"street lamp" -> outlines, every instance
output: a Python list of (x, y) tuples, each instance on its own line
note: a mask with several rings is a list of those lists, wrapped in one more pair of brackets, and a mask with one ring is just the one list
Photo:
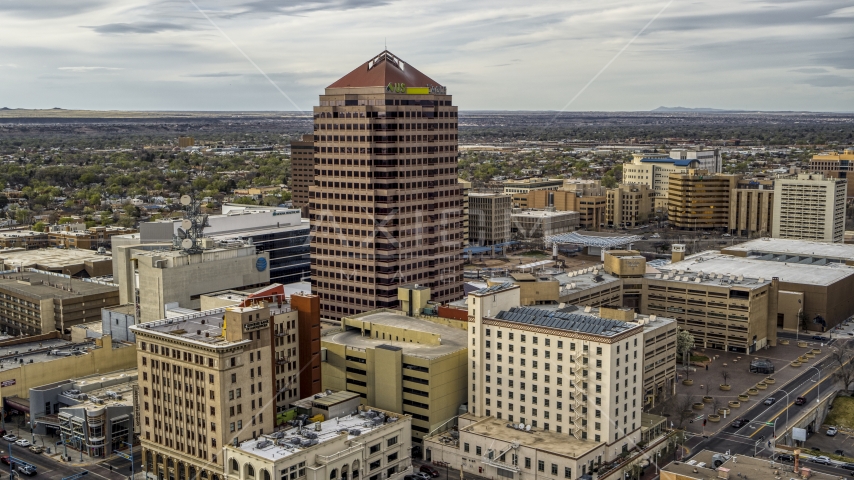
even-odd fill
[[(781, 389), (778, 391), (785, 393), (786, 397), (786, 425), (788, 425), (789, 419), (789, 393)], [(774, 427), (776, 430), (776, 418), (775, 421), (775, 427)]]
[(820, 392), (821, 374), (821, 370), (814, 366), (812, 366), (808, 368), (811, 369), (816, 369), (818, 373), (817, 390), (817, 403), (820, 403)]

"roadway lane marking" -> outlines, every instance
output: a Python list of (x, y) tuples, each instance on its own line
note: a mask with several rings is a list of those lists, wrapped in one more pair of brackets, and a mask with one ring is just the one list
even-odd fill
[[(106, 480), (114, 480), (110, 478), (109, 478), (92, 471), (92, 469), (88, 469), (89, 473), (95, 475), (96, 475)], [(97, 463), (96, 465), (92, 465), (94, 466), (98, 466)]]
[[(785, 413), (788, 408), (794, 406), (794, 402), (792, 402), (787, 405), (787, 407), (781, 410), (775, 415), (771, 417), (768, 421), (772, 422)], [(803, 392), (802, 397), (808, 394), (818, 387), (821, 382), (820, 382)], [(762, 429), (769, 426), (763, 424), (758, 427), (755, 432), (754, 432), (749, 436), (752, 437), (759, 433)], [(761, 415), (767, 412), (771, 407), (770, 407), (758, 415)], [(830, 379), (829, 376), (822, 381), (826, 381)], [(802, 384), (797, 387), (803, 386)]]

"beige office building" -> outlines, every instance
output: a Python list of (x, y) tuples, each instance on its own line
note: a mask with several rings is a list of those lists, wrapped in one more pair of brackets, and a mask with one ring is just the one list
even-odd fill
[(637, 324), (595, 317), (581, 313), (564, 313), (532, 307), (519, 307), (519, 287), (510, 284), (471, 292), (468, 300), (470, 321), (469, 342), (472, 346), (471, 387), (469, 394), (469, 414), (529, 425), (531, 429), (548, 430), (606, 445), (605, 460), (611, 459), (640, 441), (643, 372), (639, 367), (643, 352), (643, 327)]
[(670, 174), (677, 172), (687, 172), (689, 168), (694, 168), (699, 165), (699, 161), (690, 159), (679, 160), (657, 155), (649, 156), (642, 154), (634, 154), (632, 162), (623, 164), (623, 184), (643, 184), (650, 188), (654, 191), (655, 205), (656, 212), (662, 214), (667, 213), (667, 206), (669, 190)]
[(605, 221), (606, 225), (614, 227), (633, 227), (647, 223), (654, 219), (655, 192), (646, 184), (621, 184), (616, 187), (606, 191), (606, 206)]
[(400, 311), (382, 310), (344, 317), (341, 322), (344, 332), (322, 337), (322, 346), (325, 350), (326, 359), (322, 365), (323, 389), (355, 391), (362, 397), (362, 404), (412, 416), (412, 440), (417, 443), (428, 433), (458, 415), (460, 406), (466, 403), (467, 351), (465, 322), (434, 317), (421, 317), (416, 306), (412, 317)]
[(309, 200), (309, 188), (314, 182), (314, 135), (303, 135), (302, 141), (291, 141), (291, 155), (290, 164), (291, 168), (290, 187), (294, 207), (302, 208), (308, 206)]
[(729, 223), (729, 232), (734, 235), (747, 237), (760, 236), (771, 236), (773, 221), (774, 189), (773, 180), (759, 179), (744, 179), (739, 181), (730, 194)]
[(731, 193), (740, 177), (733, 175), (711, 175), (708, 171), (691, 169), (684, 173), (673, 172), (669, 176), (668, 199), (667, 209), (669, 221), (673, 227), (686, 230), (725, 229), (729, 228), (730, 202)]
[(774, 191), (774, 207), (772, 225), (772, 236), (776, 238), (811, 240), (830, 242), (843, 242), (844, 238), (847, 180), (826, 177), (821, 174), (799, 174), (795, 177), (776, 179)]
[(324, 316), (335, 319), (365, 311), (398, 306), (397, 286), (416, 282), (429, 286), (441, 303), (463, 297), (462, 279), (463, 207), (462, 189), (457, 180), (458, 146), (457, 109), (445, 87), (387, 51), (383, 51), (326, 88), (314, 110), (315, 150), (315, 184), (309, 188), (311, 228), (312, 291), (320, 296)]
[(473, 192), (468, 195), (469, 211), (469, 241), (471, 245), (486, 246), (505, 243), (511, 240), (511, 218), (512, 200), (510, 195), (493, 193), (477, 193)]
[(560, 189), (564, 183), (563, 179), (529, 178), (516, 180), (516, 179), (507, 180), (503, 184), (505, 194), (511, 194), (528, 193), (532, 191), (542, 190), (547, 191)]
[[(842, 153), (836, 152), (824, 152), (820, 154), (814, 155), (810, 162), (809, 167), (811, 171), (821, 173), (830, 178), (847, 179), (850, 172), (854, 171), (854, 148), (845, 148)], [(854, 182), (848, 182), (847, 187), (847, 197), (854, 197)]]
[[(274, 431), (276, 424), (276, 389), (273, 383), (275, 370), (282, 359), (294, 361), (297, 355), (295, 343), (278, 346), (279, 331), (287, 331), (276, 318), (280, 314), (293, 316), (293, 312), (271, 308), (262, 303), (256, 306), (219, 309), (151, 322), (130, 327), (136, 336), (139, 391), (139, 406), (142, 423), (140, 436), (144, 471), (158, 478), (203, 478), (214, 480), (220, 479), (227, 461), (221, 449), (228, 444), (257, 438)], [(280, 357), (279, 352), (284, 349), (288, 355)]]

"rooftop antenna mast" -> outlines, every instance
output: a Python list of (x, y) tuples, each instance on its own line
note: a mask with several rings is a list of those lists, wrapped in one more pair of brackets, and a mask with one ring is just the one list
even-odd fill
[(203, 233), (204, 228), (209, 227), (208, 216), (200, 214), (199, 209), (199, 203), (192, 195), (183, 195), (180, 199), (180, 203), (184, 211), (185, 218), (182, 220), (181, 225), (177, 230), (177, 235), (180, 242), (180, 249), (189, 254), (201, 253), (202, 249), (200, 243), (200, 239), (204, 236)]

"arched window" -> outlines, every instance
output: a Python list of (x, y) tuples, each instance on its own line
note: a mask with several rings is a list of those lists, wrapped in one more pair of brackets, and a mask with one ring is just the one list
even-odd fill
[(261, 471), (261, 480), (271, 480), (271, 477), (269, 472), (265, 469)]
[(255, 471), (251, 464), (247, 463), (246, 465), (246, 469), (245, 474), (246, 478), (254, 478), (255, 476)]
[(337, 480), (338, 472), (338, 470), (336, 469), (332, 469), (334, 470), (331, 470), (329, 478), (331, 480)]
[(231, 460), (230, 467), (230, 473), (239, 473), (240, 468), (239, 464), (236, 459), (232, 458)]

